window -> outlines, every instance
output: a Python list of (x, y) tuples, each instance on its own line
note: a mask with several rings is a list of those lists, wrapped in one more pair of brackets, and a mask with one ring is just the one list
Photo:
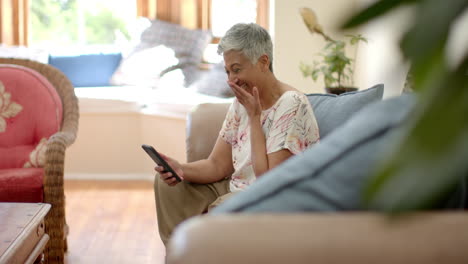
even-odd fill
[(211, 0), (211, 13), (210, 17), (212, 33), (214, 37), (222, 37), (229, 28), (233, 25), (240, 22), (247, 23), (255, 23), (257, 15), (257, 0), (239, 0), (235, 1), (215, 0)]
[(223, 60), (216, 52), (217, 48), (216, 44), (219, 40), (231, 26), (237, 23), (257, 23), (268, 30), (268, 13), (269, 11), (268, 0), (199, 0), (198, 19), (198, 26), (199, 28), (211, 30), (214, 37), (213, 45), (211, 43), (206, 50), (204, 56), (205, 61), (214, 63)]
[(222, 0), (199, 0), (198, 21), (198, 27), (204, 29), (210, 29), (215, 37), (219, 39), (231, 26), (239, 22), (248, 23), (255, 22), (268, 30), (268, 0), (228, 0), (230, 1)]
[(130, 33), (127, 26), (134, 23), (136, 15), (136, 1), (122, 0), (34, 0), (30, 2), (30, 27), (29, 42), (31, 46), (38, 46), (51, 48), (56, 47), (83, 45), (111, 45), (116, 43), (123, 39), (130, 40)]
[[(271, 0), (139, 0), (141, 10), (152, 9), (152, 5), (147, 4), (156, 1), (157, 18), (166, 21), (182, 25), (191, 28), (198, 28), (208, 30), (214, 29), (216, 34), (221, 34), (223, 28), (227, 28), (238, 22), (255, 22), (268, 30), (268, 17), (269, 7), (268, 2)], [(144, 12), (139, 13), (148, 15)]]

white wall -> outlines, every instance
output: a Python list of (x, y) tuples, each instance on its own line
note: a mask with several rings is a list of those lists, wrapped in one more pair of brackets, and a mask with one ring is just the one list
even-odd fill
[[(325, 42), (320, 35), (313, 35), (309, 33), (299, 13), (299, 8), (304, 7), (308, 7), (314, 10), (318, 17), (319, 22), (323, 27), (325, 32), (333, 38), (338, 39), (342, 38), (343, 33), (339, 32), (338, 28), (343, 19), (352, 11), (356, 9), (356, 0), (281, 0), (271, 0), (271, 5), (274, 11), (271, 15), (274, 21), (270, 28), (274, 44), (274, 70), (277, 77), (281, 80), (304, 92), (324, 92), (324, 83), (319, 79), (316, 83), (310, 78), (304, 78), (299, 68), (300, 62), (311, 63), (324, 46)], [(348, 49), (349, 54), (355, 54), (355, 49)]]
[(140, 144), (147, 144), (155, 146), (160, 151), (182, 162), (186, 161), (185, 152), (185, 133), (186, 125), (185, 118), (180, 118), (158, 115), (145, 114), (131, 111), (125, 112), (81, 112), (78, 136), (76, 142), (67, 149), (65, 165), (65, 177), (71, 179), (152, 179), (154, 175), (154, 163), (141, 148)]
[[(354, 12), (375, 0), (330, 0), (326, 1), (316, 0), (270, 0), (275, 9), (271, 15), (275, 21), (270, 29), (274, 43), (274, 67), (277, 78), (290, 84), (304, 92), (323, 92), (324, 83), (320, 78), (316, 83), (310, 78), (305, 79), (299, 69), (300, 61), (312, 63), (316, 54), (320, 52), (325, 43), (321, 36), (310, 34), (303, 22), (298, 10), (302, 7), (309, 7), (316, 12), (319, 22), (327, 34), (336, 39), (341, 39), (346, 32), (341, 32), (338, 28), (343, 21)], [(379, 83), (384, 83), (385, 87), (384, 98), (400, 94), (403, 87), (408, 67), (403, 62), (399, 51), (398, 42), (403, 28), (410, 15), (409, 10), (402, 10), (397, 13), (356, 29), (352, 32), (346, 33), (360, 33), (368, 39), (368, 44), (362, 43), (356, 48), (349, 48), (346, 53), (351, 57), (356, 59), (354, 85), (360, 89), (368, 88)]]

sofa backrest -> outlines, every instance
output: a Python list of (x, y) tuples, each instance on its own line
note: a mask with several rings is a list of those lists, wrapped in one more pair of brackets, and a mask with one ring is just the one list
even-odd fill
[(43, 76), (34, 70), (22, 66), (5, 64), (0, 64), (0, 164), (0, 168), (9, 168), (22, 167), (30, 158), (30, 154), (36, 147), (40, 143), (46, 140), (60, 129), (62, 120), (62, 102), (54, 86)]
[(222, 125), (230, 105), (229, 103), (220, 104), (210, 103), (205, 103), (197, 106), (189, 113), (187, 118), (186, 139), (186, 152), (187, 162), (190, 162), (207, 158), (211, 152), (213, 148)]

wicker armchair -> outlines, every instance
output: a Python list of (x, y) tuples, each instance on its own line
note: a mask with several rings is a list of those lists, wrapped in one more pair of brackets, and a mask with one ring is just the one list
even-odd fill
[(64, 263), (64, 253), (67, 249), (67, 243), (66, 239), (67, 231), (65, 216), (64, 174), (64, 167), (65, 151), (75, 140), (77, 135), (79, 114), (78, 107), (78, 101), (74, 91), (74, 87), (66, 76), (61, 72), (52, 66), (38, 62), (29, 60), (8, 58), (0, 58), (0, 64), (13, 64), (23, 66), (34, 70), (44, 76), (54, 86), (58, 93), (62, 102), (63, 112), (60, 130), (49, 138), (47, 145), (43, 183), (44, 194), (43, 201), (52, 205), (50, 210), (45, 220), (46, 233), (51, 237), (44, 252), (45, 259), (45, 263)]

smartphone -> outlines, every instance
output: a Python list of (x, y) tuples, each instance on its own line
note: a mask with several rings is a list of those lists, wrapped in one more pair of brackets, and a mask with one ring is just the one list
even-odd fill
[(173, 176), (170, 178), (175, 177), (178, 182), (181, 182), (181, 179), (176, 173), (169, 165), (160, 155), (153, 147), (149, 145), (143, 144), (142, 147), (145, 151), (153, 160), (156, 164), (163, 167), (164, 168), (164, 172), (171, 172)]

